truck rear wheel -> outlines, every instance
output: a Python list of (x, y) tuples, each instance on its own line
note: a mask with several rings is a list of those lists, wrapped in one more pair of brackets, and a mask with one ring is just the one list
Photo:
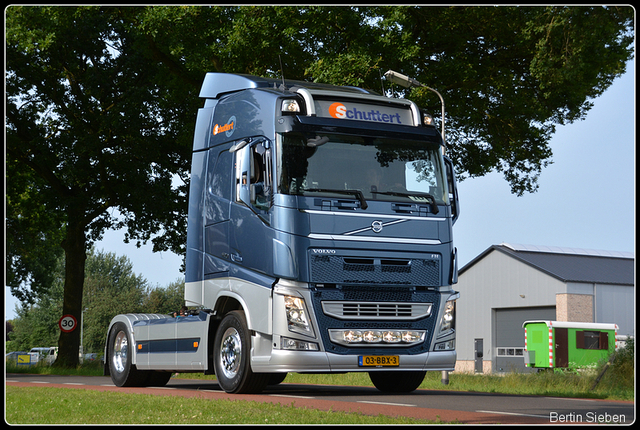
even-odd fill
[(244, 313), (240, 311), (232, 311), (223, 318), (216, 333), (214, 344), (214, 365), (216, 377), (221, 388), (227, 393), (257, 393), (262, 391), (269, 382), (269, 374), (257, 374), (252, 371), (250, 365), (250, 347), (251, 340)]
[(172, 372), (158, 371), (145, 371), (147, 374), (146, 380), (144, 385), (152, 387), (162, 387), (166, 385), (169, 381), (172, 375)]
[(112, 328), (108, 340), (108, 362), (111, 378), (114, 384), (119, 387), (124, 387), (139, 386), (146, 381), (146, 375), (136, 369), (132, 363), (133, 353), (132, 347), (133, 343), (128, 329), (124, 323), (118, 322)]
[(391, 393), (404, 393), (411, 392), (417, 389), (424, 379), (426, 372), (422, 371), (382, 371), (378, 372), (369, 372), (370, 379), (376, 388), (381, 391)]

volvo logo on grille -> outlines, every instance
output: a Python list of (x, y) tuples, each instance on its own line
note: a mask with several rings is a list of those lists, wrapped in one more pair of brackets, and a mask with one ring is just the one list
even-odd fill
[(383, 227), (383, 223), (380, 221), (373, 221), (371, 225), (372, 230), (376, 233), (380, 233), (382, 231)]
[(335, 254), (336, 252), (335, 250), (331, 249), (317, 249), (315, 248), (311, 250), (313, 254)]

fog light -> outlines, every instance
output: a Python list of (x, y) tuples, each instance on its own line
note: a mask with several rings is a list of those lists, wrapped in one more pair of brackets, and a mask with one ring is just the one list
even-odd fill
[(438, 343), (435, 345), (434, 350), (437, 351), (454, 350), (455, 348), (455, 341), (453, 340), (449, 340), (449, 341)]
[(319, 349), (318, 345), (315, 343), (298, 340), (284, 337), (281, 337), (281, 349), (286, 350), (318, 351)]

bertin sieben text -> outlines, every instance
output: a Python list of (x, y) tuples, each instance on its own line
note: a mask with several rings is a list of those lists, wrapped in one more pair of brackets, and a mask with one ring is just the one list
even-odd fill
[(626, 416), (621, 414), (613, 414), (591, 411), (583, 414), (573, 413), (562, 414), (557, 412), (550, 412), (549, 417), (551, 423), (626, 423)]

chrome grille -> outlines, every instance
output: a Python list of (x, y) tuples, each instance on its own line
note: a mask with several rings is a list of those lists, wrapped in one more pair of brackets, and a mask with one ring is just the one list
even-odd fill
[(394, 302), (367, 302), (345, 301), (323, 301), (322, 306), (323, 312), (327, 315), (339, 319), (366, 319), (389, 320), (415, 320), (429, 316), (431, 312), (432, 304), (428, 303)]

